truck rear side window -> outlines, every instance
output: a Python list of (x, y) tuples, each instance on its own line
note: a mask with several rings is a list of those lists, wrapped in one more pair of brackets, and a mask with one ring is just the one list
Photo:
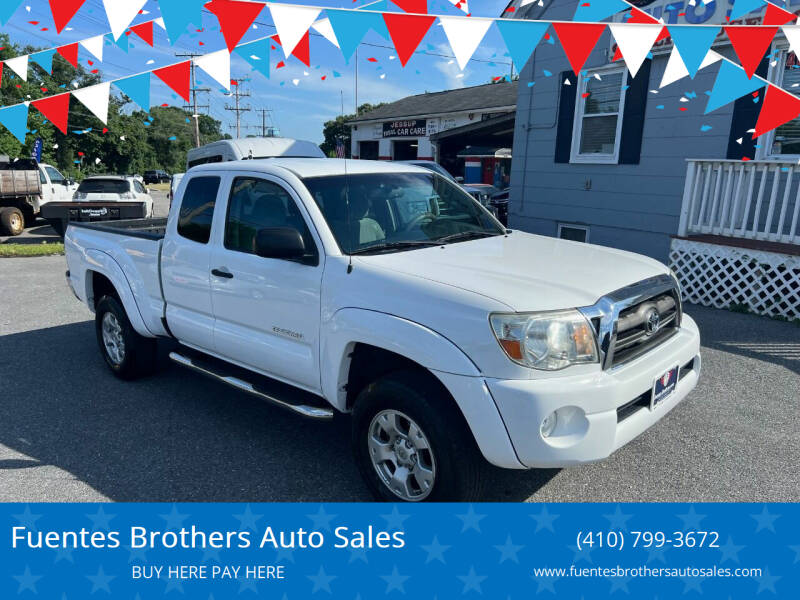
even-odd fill
[(196, 242), (205, 244), (209, 242), (215, 203), (220, 184), (220, 177), (195, 177), (190, 180), (184, 192), (179, 215), (177, 230), (179, 235)]

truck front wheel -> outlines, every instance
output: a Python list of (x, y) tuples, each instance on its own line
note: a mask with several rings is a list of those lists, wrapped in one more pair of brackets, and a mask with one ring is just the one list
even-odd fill
[(22, 213), (18, 208), (12, 207), (7, 207), (0, 210), (0, 229), (4, 235), (17, 236), (23, 232), (25, 225), (25, 220)]
[(470, 501), (480, 499), (482, 473), (485, 463), (462, 417), (445, 392), (423, 375), (412, 370), (386, 375), (367, 386), (358, 396), (353, 412), (352, 444), (357, 464), (364, 479), (376, 499), (383, 501)]
[(98, 344), (106, 363), (116, 377), (126, 380), (134, 379), (152, 373), (155, 369), (157, 354), (157, 344), (155, 339), (143, 337), (134, 330), (123, 308), (118, 299), (112, 296), (104, 296), (98, 303), (96, 309), (95, 322)]

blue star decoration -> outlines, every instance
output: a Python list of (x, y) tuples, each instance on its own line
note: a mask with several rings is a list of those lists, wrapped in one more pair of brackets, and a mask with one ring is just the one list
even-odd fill
[(180, 579), (177, 578), (167, 577), (164, 593), (166, 595), (171, 591), (176, 591), (180, 593), (180, 594), (184, 594), (183, 584)]
[(554, 533), (555, 531), (553, 525), (554, 521), (560, 516), (558, 515), (549, 513), (545, 504), (542, 509), (538, 515), (531, 515), (531, 518), (535, 520), (537, 524), (535, 531), (535, 533), (543, 529), (546, 529)]
[(582, 560), (586, 560), (589, 564), (593, 564), (593, 561), (591, 557), (591, 553), (593, 548), (587, 544), (585, 544), (579, 549), (576, 545), (569, 546), (569, 549), (573, 551), (573, 559), (572, 563), (575, 564), (579, 563)]
[(702, 577), (692, 577), (686, 576), (681, 578), (683, 580), (684, 584), (683, 594), (685, 595), (691, 591), (696, 591), (700, 594), (704, 594), (701, 585), (702, 581)]
[(325, 508), (321, 506), (316, 514), (306, 515), (314, 523), (314, 527), (318, 530), (322, 530), (330, 532), (332, 530), (331, 525), (331, 521), (338, 515), (333, 515), (326, 513)]
[(746, 546), (739, 546), (734, 543), (731, 536), (729, 535), (725, 544), (721, 545), (719, 549), (721, 551), (722, 555), (720, 559), (720, 565), (725, 563), (728, 560), (732, 560), (737, 563), (739, 563), (738, 553)]
[(525, 547), (521, 545), (514, 545), (511, 536), (509, 534), (504, 545), (496, 545), (493, 547), (501, 553), (499, 561), (501, 565), (506, 560), (511, 560), (518, 564), (519, 560), (517, 555), (520, 550)]
[(696, 513), (693, 504), (689, 509), (688, 513), (684, 514), (678, 514), (677, 516), (683, 523), (683, 530), (696, 530), (700, 528), (702, 520), (706, 518), (706, 515)]
[(293, 563), (295, 562), (294, 555), (294, 550), (290, 548), (279, 548), (276, 554), (275, 562), (279, 563), (282, 561), (287, 561)]
[(54, 561), (55, 564), (57, 564), (62, 560), (67, 560), (74, 564), (74, 560), (73, 555), (74, 550), (67, 548), (62, 547), (55, 550), (56, 555)]
[(628, 582), (633, 578), (630, 577), (610, 577), (611, 583), (611, 587), (609, 592), (609, 596), (619, 590), (629, 594)]
[(489, 577), (484, 575), (477, 575), (474, 566), (471, 566), (469, 572), (465, 575), (456, 577), (465, 585), (462, 590), (462, 594), (465, 594), (471, 591), (474, 591), (482, 595), (481, 584)]
[(209, 547), (205, 547), (202, 552), (201, 564), (213, 561), (219, 563), (221, 562), (221, 559), (219, 550)]
[(753, 514), (749, 515), (757, 522), (756, 533), (766, 529), (774, 533), (775, 532), (774, 523), (781, 515), (774, 515), (768, 512), (766, 505), (764, 505), (762, 512), (759, 514)]
[(768, 568), (764, 568), (761, 577), (755, 577), (759, 584), (756, 594), (757, 595), (764, 591), (769, 591), (776, 595), (775, 584), (782, 576), (772, 576), (770, 573)]
[(20, 525), (25, 527), (33, 531), (37, 531), (36, 521), (37, 521), (43, 516), (39, 514), (33, 514), (30, 509), (30, 508), (27, 504), (23, 512), (24, 513), (12, 515), (15, 520), (19, 522)]
[(88, 514), (85, 516), (93, 522), (93, 531), (103, 530), (108, 531), (110, 528), (110, 521), (117, 515), (110, 514), (106, 514), (101, 504), (95, 514)]
[(553, 594), (556, 594), (555, 587), (554, 588), (555, 583), (560, 577), (556, 575), (549, 575), (535, 576), (534, 574), (533, 578), (537, 583), (536, 594), (540, 594), (544, 591), (547, 591)]
[(390, 575), (383, 575), (379, 577), (387, 583), (387, 586), (385, 592), (387, 594), (392, 591), (396, 590), (405, 595), (404, 583), (411, 577), (409, 576), (400, 575), (397, 566), (395, 565)]
[(256, 531), (258, 530), (257, 521), (261, 519), (264, 516), (260, 514), (255, 514), (252, 512), (249, 504), (247, 504), (242, 514), (235, 514), (232, 516), (240, 522), (240, 531), (249, 530)]
[(183, 523), (189, 516), (189, 515), (179, 513), (175, 504), (174, 503), (169, 514), (160, 514), (159, 516), (165, 521), (167, 529), (179, 529), (182, 527)]
[(634, 515), (622, 513), (620, 506), (617, 505), (614, 513), (603, 515), (609, 522), (610, 527), (613, 529), (619, 529), (626, 532), (628, 531), (627, 522)]
[(350, 556), (348, 561), (348, 565), (349, 564), (357, 560), (359, 560), (368, 565), (368, 560), (365, 548), (350, 548)]
[(38, 593), (36, 589), (36, 582), (44, 576), (34, 575), (30, 572), (30, 567), (26, 566), (22, 575), (16, 575), (12, 577), (19, 583), (18, 592), (16, 593), (20, 594), (24, 591), (29, 590), (35, 594)]
[(647, 548), (648, 556), (647, 560), (647, 564), (656, 561), (667, 564), (665, 556), (666, 548), (662, 546), (663, 547), (658, 548), (654, 543), (650, 548)]
[(258, 595), (258, 590), (256, 580), (246, 577), (241, 576), (236, 578), (238, 579), (240, 585), (238, 593), (241, 594), (245, 591), (252, 591)]
[(402, 530), (404, 525), (404, 521), (408, 519), (410, 515), (399, 513), (397, 505), (394, 505), (391, 513), (382, 515), (381, 516), (387, 523), (387, 529), (391, 531), (394, 530)]
[(315, 575), (309, 575), (305, 576), (313, 583), (312, 593), (315, 593), (321, 590), (330, 594), (332, 593), (330, 583), (338, 576), (328, 575), (326, 574), (323, 566), (320, 566), (318, 573)]
[(447, 563), (444, 558), (444, 552), (451, 548), (451, 546), (441, 544), (438, 540), (438, 536), (435, 535), (430, 545), (424, 545), (420, 547), (429, 554), (428, 555), (424, 564), (427, 564), (434, 560), (437, 560), (443, 564)]
[(461, 531), (463, 533), (471, 529), (473, 529), (480, 534), (481, 531), (479, 522), (487, 516), (484, 514), (479, 514), (475, 513), (473, 505), (470, 504), (467, 513), (456, 515), (456, 517), (462, 521), (463, 525)]
[(93, 576), (88, 574), (86, 577), (92, 584), (91, 594), (93, 594), (98, 591), (102, 590), (110, 594), (111, 592), (109, 585), (109, 583), (117, 577), (113, 575), (106, 575), (103, 568), (100, 564), (97, 574)]
[(789, 549), (795, 552), (795, 557), (793, 563), (794, 564), (800, 562), (800, 545), (796, 546), (789, 546)]

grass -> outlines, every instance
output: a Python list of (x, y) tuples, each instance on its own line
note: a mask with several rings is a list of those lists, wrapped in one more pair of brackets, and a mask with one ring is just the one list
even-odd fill
[(157, 184), (150, 184), (146, 186), (151, 190), (166, 192), (170, 190), (170, 183), (161, 183)]
[(64, 253), (64, 244), (60, 242), (56, 243), (27, 244), (11, 243), (0, 244), (0, 258), (27, 257), (32, 257), (56, 255)]

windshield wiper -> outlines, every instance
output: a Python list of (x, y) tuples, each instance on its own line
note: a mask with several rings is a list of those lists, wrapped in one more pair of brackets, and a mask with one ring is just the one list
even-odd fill
[(399, 250), (411, 248), (428, 247), (440, 245), (441, 241), (427, 240), (429, 241), (413, 240), (397, 242), (390, 242), (378, 244), (355, 250), (348, 253), (351, 255), (363, 254), (371, 252), (378, 252), (394, 250)]
[(495, 237), (503, 234), (483, 231), (466, 231), (453, 234), (437, 239), (438, 244), (442, 244), (451, 243), (459, 241), (465, 241), (470, 239), (474, 239), (490, 237)]

